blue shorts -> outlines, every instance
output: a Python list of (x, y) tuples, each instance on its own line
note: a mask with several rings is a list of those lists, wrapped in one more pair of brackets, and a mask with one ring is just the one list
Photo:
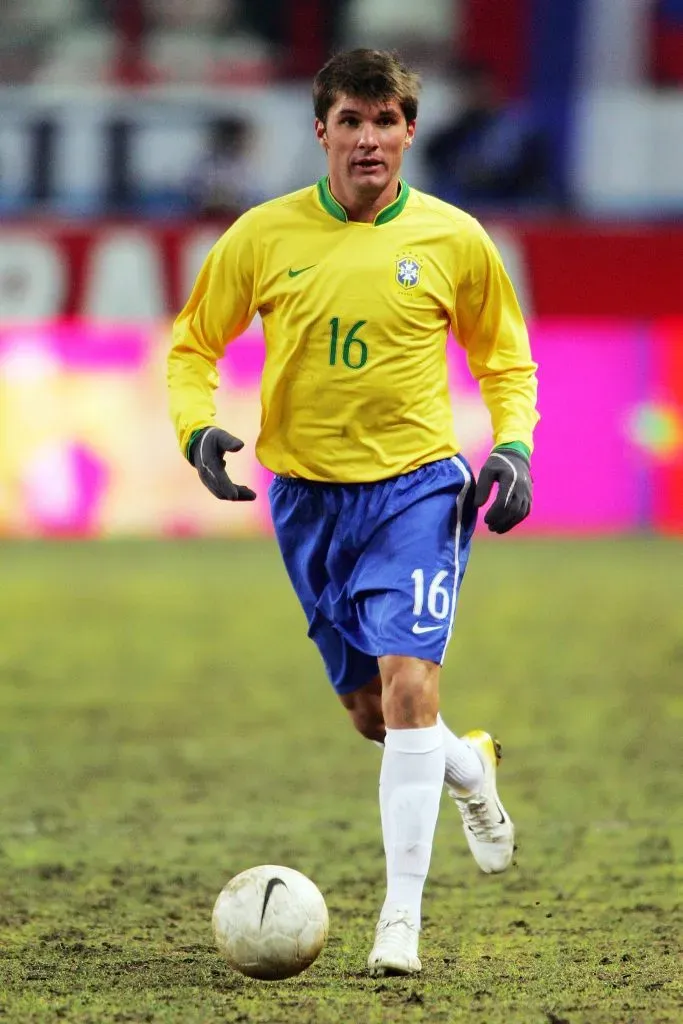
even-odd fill
[(330, 681), (339, 695), (362, 687), (378, 674), (379, 655), (409, 655), (442, 664), (452, 632), (458, 594), (466, 566), (476, 521), (473, 475), (462, 455), (424, 465), (412, 472), (376, 483), (328, 484), (275, 476), (269, 490), (273, 523), (285, 566), (308, 620), (308, 633), (321, 652)]

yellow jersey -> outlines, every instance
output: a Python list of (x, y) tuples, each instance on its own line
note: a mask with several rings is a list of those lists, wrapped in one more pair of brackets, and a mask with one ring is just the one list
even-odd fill
[(480, 224), (464, 212), (400, 182), (397, 198), (369, 223), (351, 222), (332, 194), (327, 177), (314, 185), (250, 209), (232, 225), (209, 253), (187, 303), (175, 322), (168, 366), (171, 412), (181, 448), (186, 455), (193, 432), (215, 423), (214, 390), (219, 383), (217, 365), (228, 343), (245, 330), (258, 312), (262, 320), (266, 353), (261, 385), (261, 423), (255, 452), (261, 464), (277, 474), (325, 482), (370, 482), (402, 474), (458, 452), (447, 378), (446, 344), (450, 330), (465, 349), (471, 374), (478, 380), (491, 418), (494, 443), (521, 442), (531, 450), (536, 414), (536, 377), (525, 324), (513, 289), (496, 248)]

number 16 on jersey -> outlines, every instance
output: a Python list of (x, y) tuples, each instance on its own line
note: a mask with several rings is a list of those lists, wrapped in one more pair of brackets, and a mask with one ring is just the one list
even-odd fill
[[(346, 367), (353, 370), (361, 369), (368, 360), (368, 348), (366, 342), (355, 335), (368, 321), (361, 320), (354, 323), (345, 335), (341, 349), (341, 358)], [(334, 367), (337, 363), (340, 335), (340, 318), (334, 316), (330, 321), (330, 339), (329, 364)]]

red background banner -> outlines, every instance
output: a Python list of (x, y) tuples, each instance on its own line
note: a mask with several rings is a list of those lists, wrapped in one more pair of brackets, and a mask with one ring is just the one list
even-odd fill
[[(116, 297), (122, 292), (130, 297), (132, 317), (145, 318), (132, 301), (144, 291), (150, 319), (171, 315), (182, 306), (203, 255), (227, 225), (194, 223), (138, 224), (97, 222), (75, 225), (48, 223), (37, 226), (7, 225), (0, 229), (0, 318), (35, 318), (36, 288), (49, 289), (49, 301), (45, 316), (101, 316), (107, 305), (107, 291), (115, 320), (127, 315)], [(526, 281), (533, 316), (651, 318), (683, 315), (683, 226), (649, 225), (625, 227), (605, 224), (583, 225), (561, 221), (493, 221), (485, 225), (494, 232), (501, 227)], [(49, 253), (52, 272), (35, 254)]]

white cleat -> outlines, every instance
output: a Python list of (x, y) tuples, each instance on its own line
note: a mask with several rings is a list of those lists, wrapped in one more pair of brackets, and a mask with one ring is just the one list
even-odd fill
[(476, 730), (465, 734), (462, 738), (479, 756), (484, 768), (484, 779), (481, 791), (475, 794), (467, 794), (452, 787), (447, 788), (449, 795), (453, 798), (461, 813), (464, 832), (471, 852), (480, 869), (486, 873), (499, 873), (505, 871), (512, 862), (514, 850), (514, 827), (498, 796), (496, 785), (496, 769), (501, 756), (500, 746), (487, 732)]
[(375, 942), (368, 959), (369, 973), (373, 976), (408, 975), (421, 971), (422, 965), (418, 955), (419, 930), (413, 923), (406, 909), (399, 909), (387, 917), (381, 917), (376, 927)]

